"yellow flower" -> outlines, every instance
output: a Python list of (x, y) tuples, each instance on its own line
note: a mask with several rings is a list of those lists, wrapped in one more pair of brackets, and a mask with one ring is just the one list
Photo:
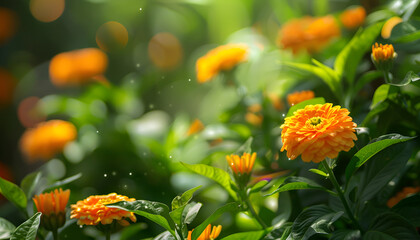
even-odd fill
[(135, 199), (113, 193), (106, 195), (97, 195), (91, 196), (81, 201), (79, 201), (75, 204), (71, 205), (71, 219), (75, 218), (78, 219), (77, 224), (82, 225), (97, 225), (100, 223), (104, 225), (110, 224), (115, 220), (120, 224), (124, 226), (130, 224), (124, 218), (129, 218), (132, 222), (136, 222), (136, 218), (134, 214), (130, 212), (123, 210), (115, 208), (109, 208), (104, 205), (124, 201), (135, 201)]
[(246, 45), (242, 44), (229, 44), (220, 46), (210, 51), (204, 56), (198, 59), (196, 63), (196, 67), (197, 77), (198, 82), (202, 83), (206, 82), (210, 80), (222, 70), (230, 70), (239, 63), (245, 61), (247, 56), (248, 49)]
[(226, 156), (227, 161), (229, 165), (229, 166), (235, 174), (250, 174), (250, 172), (251, 172), (256, 159), (256, 154), (255, 152), (251, 154), (249, 153), (244, 153), (241, 157), (238, 155), (233, 154)]
[(296, 111), (293, 116), (285, 118), (285, 123), (281, 126), (282, 130), (281, 138), (283, 143), (282, 151), (286, 150), (288, 158), (293, 159), (301, 155), (303, 161), (308, 162), (312, 161), (316, 163), (323, 161), (327, 157), (335, 159), (340, 151), (349, 151), (354, 145), (353, 140), (357, 140), (355, 133), (356, 124), (352, 122), (352, 118), (348, 116), (349, 112), (348, 110), (339, 106), (332, 107), (331, 102), (326, 104), (308, 105), (304, 108)]
[(304, 101), (307, 100), (311, 99), (315, 97), (315, 95), (313, 91), (308, 90), (306, 91), (296, 92), (289, 94), (288, 93), (287, 100), (290, 106), (292, 106), (299, 103)]
[(361, 26), (364, 22), (366, 17), (366, 12), (364, 8), (360, 6), (357, 6), (344, 11), (339, 17), (341, 22), (346, 28), (351, 29)]
[(189, 129), (187, 133), (188, 136), (192, 135), (201, 131), (204, 129), (204, 125), (203, 124), (199, 119), (195, 119), (193, 123), (191, 124)]
[(400, 23), (403, 22), (403, 19), (399, 17), (393, 17), (389, 19), (388, 19), (385, 23), (382, 28), (381, 33), (382, 38), (387, 39), (391, 36), (392, 31), (395, 26)]
[(29, 160), (40, 159), (47, 160), (51, 158), (56, 154), (61, 152), (64, 148), (66, 144), (76, 139), (77, 135), (77, 131), (75, 127), (72, 123), (61, 120), (52, 120), (40, 123), (35, 128), (26, 130), (21, 138), (20, 145), (22, 152), (27, 156)]
[(291, 49), (294, 54), (295, 54), (302, 50), (306, 50), (310, 53), (318, 52), (326, 45), (335, 37), (340, 36), (340, 30), (338, 25), (336, 21), (333, 16), (329, 15), (323, 17), (315, 18), (308, 16), (298, 19), (294, 19), (284, 24), (278, 33), (277, 44), (282, 47), (286, 49)]
[[(197, 239), (198, 240), (213, 240), (217, 238), (220, 234), (222, 227), (221, 225), (211, 227), (211, 225), (210, 223)], [(192, 231), (189, 231), (187, 240), (191, 240), (192, 238)]]
[(33, 200), (37, 209), (37, 211), (42, 213), (41, 220), (41, 225), (45, 227), (48, 230), (52, 230), (57, 229), (62, 226), (63, 226), (65, 222), (66, 206), (69, 199), (70, 194), (70, 190), (66, 190), (64, 191), (60, 188), (59, 190), (55, 189), (54, 191), (47, 193), (36, 195), (34, 196)]
[(393, 45), (391, 44), (386, 44), (384, 45), (376, 43), (373, 45), (372, 46), (372, 57), (376, 62), (387, 61), (396, 57), (396, 53), (394, 51)]

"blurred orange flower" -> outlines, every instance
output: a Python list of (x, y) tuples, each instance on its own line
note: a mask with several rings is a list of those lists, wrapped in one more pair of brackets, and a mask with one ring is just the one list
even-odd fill
[(60, 120), (52, 120), (40, 123), (35, 128), (26, 130), (22, 136), (20, 142), (21, 151), (27, 156), (29, 160), (42, 159), (47, 160), (51, 158), (56, 154), (62, 152), (66, 144), (76, 139), (77, 135), (77, 131), (75, 127), (72, 123), (66, 121)]
[(263, 120), (263, 116), (261, 114), (249, 112), (245, 114), (245, 120), (249, 123), (255, 126), (260, 126), (262, 124)]
[(318, 52), (334, 38), (340, 36), (340, 30), (338, 25), (336, 21), (332, 15), (328, 15), (323, 17), (315, 18), (308, 16), (298, 19), (294, 19), (284, 24), (278, 33), (277, 44), (282, 47), (286, 49), (291, 49), (293, 52), (295, 54), (302, 50), (306, 50), (310, 53)]
[(37, 195), (34, 196), (33, 200), (37, 209), (37, 211), (42, 213), (41, 220), (41, 225), (48, 230), (52, 230), (57, 229), (64, 225), (66, 219), (65, 214), (66, 216), (66, 206), (69, 199), (70, 194), (70, 190), (63, 191), (60, 187), (59, 191), (58, 188), (51, 192)]
[(391, 208), (397, 204), (399, 202), (405, 198), (417, 193), (420, 192), (420, 187), (404, 187), (402, 191), (399, 192), (394, 196), (387, 201), (387, 205), (390, 209)]
[(342, 23), (345, 27), (349, 29), (353, 29), (360, 26), (364, 23), (366, 16), (366, 12), (364, 8), (360, 6), (356, 6), (358, 7), (353, 7), (344, 11), (344, 12), (340, 14), (339, 18)]
[(57, 86), (75, 86), (84, 84), (93, 81), (98, 81), (96, 76), (104, 74), (108, 64), (108, 59), (105, 53), (96, 48), (86, 48), (83, 49), (60, 53), (52, 58), (49, 68), (50, 78), (53, 84)]
[(198, 59), (196, 63), (196, 67), (197, 77), (198, 82), (202, 83), (206, 82), (210, 80), (222, 70), (230, 70), (239, 63), (245, 61), (247, 57), (248, 47), (243, 44), (228, 44), (226, 45), (220, 46), (210, 51), (204, 56)]
[(17, 81), (16, 80), (7, 70), (0, 68), (0, 107), (5, 106), (6, 106), (12, 103), (13, 98), (16, 85)]
[(349, 151), (354, 145), (353, 140), (357, 140), (355, 133), (355, 128), (357, 125), (353, 122), (348, 110), (339, 106), (332, 107), (331, 102), (326, 104), (308, 105), (303, 109), (296, 110), (293, 116), (285, 118), (285, 123), (281, 125), (282, 131), (281, 137), (283, 144), (281, 151), (286, 150), (288, 158), (293, 159), (301, 155), (304, 162), (308, 162), (312, 161), (316, 163), (323, 161), (327, 157), (335, 159), (340, 151)]
[(0, 8), (0, 45), (4, 44), (6, 42), (15, 35), (15, 34), (17, 30), (17, 14), (13, 11), (7, 8), (1, 7)]
[(278, 94), (274, 93), (267, 93), (267, 96), (270, 101), (275, 109), (278, 110), (283, 110), (284, 108), (284, 104), (282, 100), (279, 96)]
[(391, 36), (392, 31), (395, 26), (400, 23), (403, 22), (403, 19), (399, 17), (396, 16), (391, 18), (386, 21), (382, 28), (381, 33), (382, 38), (387, 39)]
[(123, 210), (115, 208), (109, 208), (104, 205), (124, 201), (135, 201), (135, 198), (129, 198), (125, 196), (121, 195), (117, 195), (116, 193), (112, 193), (107, 195), (97, 195), (91, 196), (83, 200), (71, 205), (71, 219), (75, 218), (78, 219), (77, 224), (82, 225), (97, 225), (100, 223), (104, 225), (107, 224), (111, 224), (115, 220), (124, 227), (130, 224), (125, 218), (129, 218), (132, 222), (136, 222), (136, 218), (134, 214), (130, 212)]
[(257, 156), (255, 152), (251, 154), (249, 153), (245, 153), (240, 157), (241, 156), (235, 154), (227, 155), (226, 158), (229, 165), (229, 166), (235, 174), (250, 174), (250, 172), (251, 172)]
[(201, 131), (204, 129), (204, 125), (203, 124), (199, 119), (195, 119), (193, 123), (191, 125), (187, 133), (188, 136), (192, 135)]
[(181, 62), (183, 57), (183, 49), (181, 44), (177, 37), (170, 33), (164, 32), (154, 35), (150, 40), (148, 46), (148, 54), (150, 59), (155, 66), (161, 69), (166, 70), (171, 70), (178, 66)]
[(299, 103), (304, 101), (307, 100), (314, 98), (315, 96), (314, 92), (310, 90), (306, 90), (308, 91), (293, 92), (295, 93), (288, 94), (287, 99), (289, 105), (292, 106)]
[(386, 44), (384, 45), (376, 43), (373, 45), (372, 46), (372, 57), (374, 61), (379, 62), (387, 61), (396, 57), (396, 53), (394, 51), (393, 45), (391, 44)]
[[(222, 227), (221, 225), (215, 226), (212, 227), (210, 223), (196, 240), (213, 240), (217, 238), (219, 236), (222, 229)], [(187, 240), (191, 240), (192, 238), (192, 231), (189, 231)]]

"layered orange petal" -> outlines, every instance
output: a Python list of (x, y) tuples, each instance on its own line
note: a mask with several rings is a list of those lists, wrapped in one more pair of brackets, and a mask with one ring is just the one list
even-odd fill
[[(217, 238), (220, 235), (222, 227), (221, 225), (215, 226), (212, 227), (210, 223), (200, 235), (197, 239), (198, 240), (213, 240)], [(188, 234), (187, 240), (191, 240), (192, 238), (192, 231), (189, 231)]]
[(235, 174), (248, 174), (251, 172), (256, 159), (256, 154), (255, 152), (251, 154), (249, 153), (244, 153), (241, 157), (237, 155), (233, 154), (226, 156), (226, 158), (230, 167)]
[(47, 193), (36, 195), (34, 196), (33, 200), (38, 211), (38, 212), (42, 212), (43, 214), (48, 216), (52, 214), (53, 213), (57, 215), (60, 213), (65, 213), (65, 209), (70, 195), (70, 190), (67, 190), (63, 191), (60, 187), (60, 189), (55, 189), (54, 191)]

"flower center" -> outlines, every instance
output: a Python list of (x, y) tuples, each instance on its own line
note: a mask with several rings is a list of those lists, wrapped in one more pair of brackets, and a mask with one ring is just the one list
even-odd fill
[(311, 126), (315, 127), (321, 124), (323, 120), (322, 119), (321, 117), (313, 117), (309, 119), (308, 119), (306, 123), (310, 125)]

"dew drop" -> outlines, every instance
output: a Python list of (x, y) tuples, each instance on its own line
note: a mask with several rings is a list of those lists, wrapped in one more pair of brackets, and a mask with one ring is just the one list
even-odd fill
[(291, 158), (288, 158), (288, 160), (291, 160)]
[(145, 209), (148, 209), (148, 206), (145, 206)]
[(96, 132), (97, 133), (99, 133), (98, 129)]
[(131, 172), (129, 172), (129, 176), (132, 176), (134, 174)]
[(83, 225), (79, 225), (79, 228), (83, 228)]
[(188, 81), (191, 82), (191, 79), (189, 77)]
[(113, 176), (116, 176), (116, 172), (114, 170), (112, 173)]
[(139, 8), (139, 11), (142, 11), (142, 8)]
[(169, 158), (172, 159), (172, 156), (170, 154)]
[(108, 175), (106, 174), (102, 175), (106, 178)]
[(283, 117), (285, 117), (287, 115), (283, 113), (282, 116)]
[(128, 185), (123, 185), (123, 188), (126, 189), (128, 188)]

